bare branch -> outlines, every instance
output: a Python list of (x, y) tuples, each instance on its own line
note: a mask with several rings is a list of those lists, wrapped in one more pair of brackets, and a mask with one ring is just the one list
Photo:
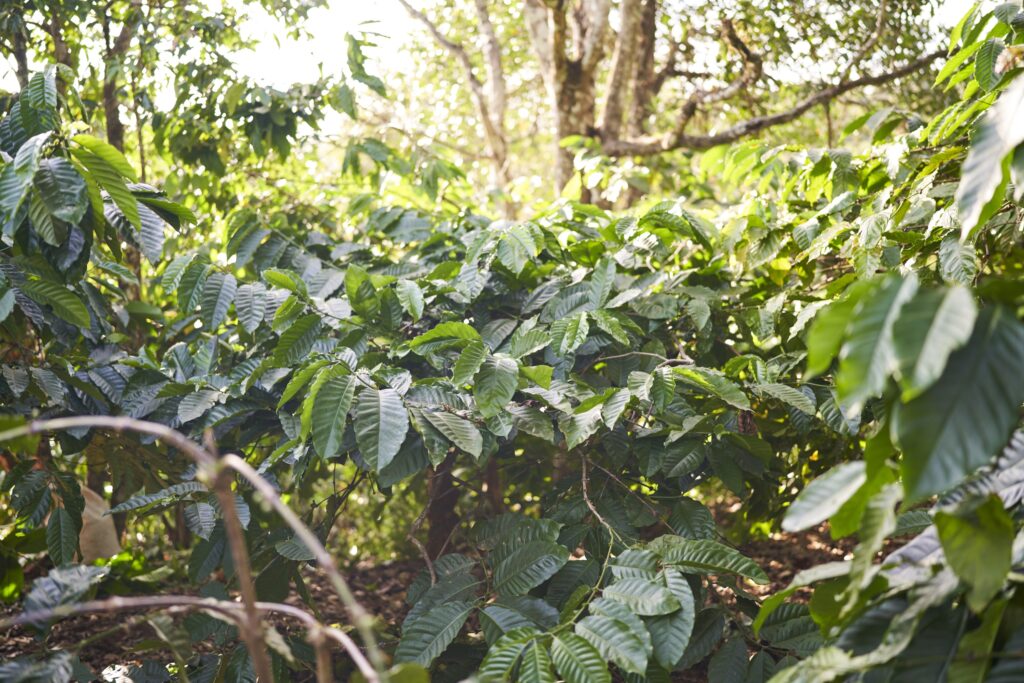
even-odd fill
[(863, 87), (885, 84), (924, 68), (945, 54), (945, 50), (938, 50), (912, 61), (890, 72), (847, 81), (822, 89), (806, 98), (790, 109), (778, 113), (751, 118), (715, 134), (701, 135), (680, 134), (664, 136), (651, 136), (630, 140), (604, 141), (603, 147), (604, 153), (612, 157), (631, 156), (649, 156), (676, 149), (705, 150), (723, 144), (730, 143), (763, 130), (792, 121), (814, 107), (830, 101), (847, 92)]
[[(503, 184), (507, 182), (507, 142), (504, 132), (504, 115), (505, 101), (504, 84), (500, 62), (500, 50), (498, 55), (497, 67), (491, 62), (490, 68), (496, 68), (502, 84), (496, 87), (493, 77), (491, 83), (492, 93), (498, 87), (500, 107), (492, 106), (484, 90), (484, 85), (475, 72), (472, 61), (464, 46), (451, 40), (422, 12), (411, 6), (407, 0), (398, 0), (410, 15), (424, 25), (436, 42), (455, 57), (461, 64), (484, 130), (485, 139), (497, 172), (496, 179)], [(483, 12), (486, 17), (485, 0), (477, 0), (478, 12), (484, 3)], [(488, 25), (493, 36), (493, 27), (488, 19)]]

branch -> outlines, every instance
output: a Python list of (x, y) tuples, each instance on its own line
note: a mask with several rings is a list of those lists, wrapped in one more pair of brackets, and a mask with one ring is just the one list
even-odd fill
[[(221, 473), (227, 469), (233, 470), (247, 480), (253, 488), (284, 519), (295, 535), (313, 554), (319, 566), (324, 570), (349, 613), (367, 648), (374, 675), (366, 679), (372, 683), (385, 680), (386, 665), (373, 631), (373, 619), (355, 598), (328, 551), (290, 508), (282, 502), (270, 484), (239, 456), (230, 453), (219, 459), (180, 432), (161, 424), (124, 417), (98, 416), (79, 416), (36, 421), (0, 433), (0, 442), (28, 435), (77, 428), (94, 428), (107, 429), (117, 432), (129, 431), (154, 436), (185, 454), (198, 465), (198, 478), (215, 486), (225, 481)], [(267, 659), (252, 582), (239, 582), (244, 606), (255, 631), (247, 645), (258, 673), (263, 680), (272, 680), (260, 673), (261, 659)], [(226, 526), (238, 525), (237, 515), (229, 512), (234, 510), (233, 500), (221, 504)], [(234, 554), (237, 535), (228, 533), (228, 540)], [(247, 565), (248, 559), (246, 549), (242, 547), (239, 555)]]
[(872, 33), (865, 41), (840, 73), (838, 80), (843, 81), (848, 77), (850, 72), (858, 65), (877, 44), (884, 32), (888, 9), (888, 0), (881, 0), (876, 18), (875, 28)]
[(677, 149), (687, 149), (697, 151), (706, 150), (719, 145), (730, 143), (769, 128), (792, 121), (814, 107), (830, 101), (849, 91), (864, 87), (884, 84), (920, 70), (946, 54), (945, 50), (937, 50), (890, 72), (843, 82), (823, 89), (806, 98), (790, 109), (779, 113), (751, 118), (715, 134), (701, 135), (672, 134), (667, 136), (638, 138), (633, 140), (620, 140), (606, 141), (603, 146), (604, 153), (611, 157), (634, 156), (648, 156)]
[[(503, 168), (506, 162), (507, 146), (503, 130), (503, 121), (495, 121), (491, 106), (484, 91), (484, 85), (476, 75), (471, 59), (464, 46), (449, 39), (439, 29), (425, 14), (411, 6), (407, 0), (398, 0), (410, 16), (424, 25), (437, 43), (454, 56), (461, 64), (477, 108), (479, 117), (483, 126), (486, 140), (496, 166)], [(500, 58), (498, 67), (500, 70)]]

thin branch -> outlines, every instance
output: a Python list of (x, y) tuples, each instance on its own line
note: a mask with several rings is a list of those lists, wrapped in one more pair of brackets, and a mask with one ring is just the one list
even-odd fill
[[(300, 541), (311, 551), (345, 605), (366, 646), (372, 666), (368, 667), (373, 675), (366, 678), (371, 683), (386, 681), (386, 664), (377, 644), (373, 629), (373, 619), (355, 598), (336, 565), (333, 558), (315, 536), (301, 521), (296, 514), (281, 501), (271, 485), (258, 474), (245, 460), (232, 453), (218, 459), (186, 436), (164, 425), (125, 417), (95, 416), (77, 416), (32, 422), (0, 433), (0, 442), (33, 434), (77, 428), (92, 428), (109, 429), (116, 432), (128, 431), (150, 435), (179, 450), (195, 462), (198, 467), (197, 477), (212, 486), (218, 482), (223, 468), (229, 468), (241, 475), (285, 521)], [(267, 652), (263, 644), (262, 630), (258, 617), (251, 647), (259, 647), (259, 652), (251, 652), (258, 676), (263, 674), (259, 671), (260, 657), (267, 659)], [(236, 514), (232, 515), (234, 508), (233, 497), (221, 504), (226, 526), (239, 522)], [(256, 612), (255, 603), (244, 605), (250, 615)], [(233, 535), (229, 534), (228, 539), (233, 547)], [(243, 601), (248, 591), (242, 589)]]
[(885, 23), (888, 12), (888, 0), (881, 0), (876, 18), (875, 26), (873, 31), (865, 41), (840, 73), (837, 80), (841, 82), (846, 80), (852, 70), (862, 62), (871, 50), (876, 46), (885, 30)]
[(946, 50), (937, 50), (887, 73), (863, 77), (837, 84), (820, 90), (786, 111), (752, 118), (726, 129), (719, 133), (704, 135), (673, 135), (624, 140), (605, 141), (603, 147), (604, 153), (611, 157), (632, 156), (648, 156), (677, 149), (706, 150), (719, 145), (730, 143), (769, 128), (787, 123), (796, 119), (812, 108), (857, 88), (884, 84), (920, 70), (946, 54)]

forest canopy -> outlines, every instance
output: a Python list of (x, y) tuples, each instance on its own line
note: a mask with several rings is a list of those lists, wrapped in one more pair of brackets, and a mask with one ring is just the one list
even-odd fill
[(249, 73), (245, 56), (270, 47), (251, 17), (282, 27), (281, 40), (313, 41), (332, 5), (324, 0), (200, 2), (12, 0), (0, 13), (0, 203), (0, 681), (709, 681), (713, 683), (856, 681), (1011, 681), (1024, 679), (1024, 513), (1024, 283), (1024, 10), (1019, 1), (959, 7), (930, 0), (787, 1), (756, 0), (395, 0), (384, 22), (337, 26), (332, 67), (293, 72), (286, 86)]

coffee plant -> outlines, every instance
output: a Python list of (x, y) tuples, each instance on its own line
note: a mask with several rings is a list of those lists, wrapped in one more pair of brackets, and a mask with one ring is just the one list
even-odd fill
[[(949, 106), (928, 120), (897, 109), (872, 110), (842, 131), (858, 147), (810, 148), (755, 139), (714, 148), (700, 157), (697, 179), (720, 187), (724, 201), (667, 200), (625, 213), (563, 199), (525, 220), (492, 220), (468, 207), (432, 211), (374, 197), (354, 202), (344, 229), (318, 222), (315, 210), (280, 216), (240, 201), (223, 220), (223, 237), (179, 200), (139, 181), (122, 153), (86, 131), (73, 72), (62, 66), (41, 70), (6, 107), (0, 130), (0, 332), (3, 459), (0, 596), (24, 610), (0, 625), (28, 624), (40, 650), (0, 665), (0, 681), (90, 680), (76, 653), (50, 648), (47, 633), (57, 619), (85, 611), (141, 609), (168, 656), (132, 680), (294, 680), (315, 669), (318, 680), (665, 681), (691, 674), (718, 683), (854, 681), (1010, 681), (1024, 678), (1023, 536), (1024, 436), (1017, 433), (1024, 401), (1024, 249), (1024, 10), (1009, 3), (971, 9), (955, 27), (933, 87), (949, 94)], [(407, 544), (423, 569), (406, 587), (408, 610), (400, 624), (374, 622), (354, 600), (328, 549), (335, 522), (353, 511), (353, 492), (382, 504), (423, 489)], [(85, 474), (100, 471), (118, 499), (109, 512), (152, 534), (185, 532), (184, 596), (161, 595), (151, 578), (114, 560), (87, 562), (81, 543)], [(736, 546), (737, 528), (800, 532), (826, 523), (833, 538), (855, 537), (851, 557), (798, 571), (786, 588), (767, 594), (768, 574)], [(354, 632), (322, 624), (307, 584), (312, 571), (324, 571), (345, 603)], [(287, 609), (308, 628), (309, 641), (282, 635), (259, 614)], [(363, 141), (346, 163), (395, 163), (383, 144)], [(706, 503), (718, 496), (742, 501), (723, 529)], [(26, 583), (27, 563), (46, 563), (47, 573)]]

